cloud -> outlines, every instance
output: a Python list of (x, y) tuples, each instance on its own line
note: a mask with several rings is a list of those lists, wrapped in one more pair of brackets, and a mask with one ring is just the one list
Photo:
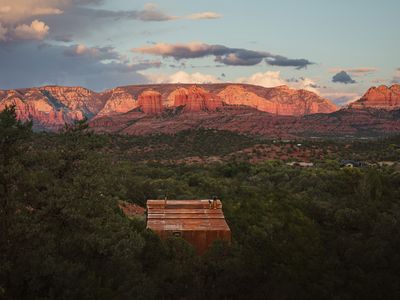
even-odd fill
[(281, 75), (280, 71), (268, 71), (266, 72), (259, 72), (254, 74), (249, 77), (244, 77), (236, 79), (235, 82), (244, 83), (262, 86), (267, 88), (286, 85), (292, 88), (298, 89), (302, 89), (319, 94), (321, 87), (313, 80), (309, 78), (299, 77), (301, 78), (283, 79)]
[(335, 73), (334, 74), (344, 71), (349, 74), (353, 76), (362, 76), (377, 72), (378, 70), (378, 68), (370, 67), (363, 67), (359, 68), (332, 68), (328, 71), (331, 73)]
[(12, 42), (18, 40), (42, 40), (48, 36), (49, 32), (49, 26), (41, 18), (46, 16), (59, 15), (63, 14), (63, 7), (66, 7), (68, 2), (73, 0), (0, 0), (0, 16), (2, 31), (0, 42)]
[(299, 70), (305, 68), (310, 65), (315, 64), (306, 59), (290, 59), (283, 56), (273, 56), (275, 57), (270, 57), (266, 59), (266, 62), (270, 65), (274, 66), (289, 67), (294, 67)]
[[(82, 52), (78, 51), (81, 55), (68, 56), (64, 54), (72, 49), (66, 46), (43, 44), (45, 46), (38, 47), (38, 42), (33, 41), (28, 43), (8, 44), (4, 47), (0, 47), (0, 88), (4, 89), (46, 85), (46, 84), (69, 85), (74, 85), (84, 86), (96, 90), (102, 90), (117, 86), (133, 84), (147, 83), (148, 79), (137, 72), (152, 68), (156, 68), (160, 66), (160, 62), (152, 61), (141, 61), (133, 63), (128, 61), (118, 54), (114, 54), (112, 50), (101, 50), (106, 48), (98, 47), (94, 49), (99, 49), (100, 55), (96, 55), (97, 51), (90, 47), (80, 47), (83, 49), (89, 49)], [(109, 60), (108, 58), (118, 56), (118, 59)], [(105, 54), (109, 52), (112, 53), (110, 57)]]
[(234, 53), (228, 53), (222, 56), (217, 56), (215, 60), (217, 62), (232, 66), (251, 66), (256, 65), (262, 62), (264, 58), (270, 54), (266, 53), (248, 50), (242, 49), (231, 49), (235, 51)]
[[(296, 89), (304, 89), (320, 95), (319, 86), (312, 79), (306, 78), (301, 78), (295, 82), (290, 82), (282, 78), (280, 71), (269, 71), (265, 72), (260, 72), (253, 74), (248, 77), (242, 77), (232, 80), (232, 82), (256, 85), (269, 88), (279, 86), (287, 85)], [(188, 73), (184, 71), (180, 71), (172, 74), (166, 74), (139, 72), (148, 79), (149, 82), (158, 84), (165, 83), (195, 83), (199, 84), (206, 83), (219, 83), (223, 82), (222, 79), (210, 74), (206, 74), (198, 72), (192, 73)], [(221, 77), (225, 79), (226, 75), (222, 72)]]
[(214, 12), (203, 12), (201, 13), (197, 13), (189, 15), (184, 18), (188, 19), (193, 20), (212, 19), (217, 19), (222, 18), (222, 15)]
[[(149, 3), (144, 5), (142, 9), (126, 10), (116, 10), (104, 9), (100, 5), (106, 1), (100, 0), (0, 0), (0, 16), (2, 32), (0, 43), (10, 42), (11, 43), (19, 38), (11, 35), (18, 26), (18, 33), (22, 28), (25, 32), (32, 21), (37, 20), (46, 24), (52, 31), (45, 35), (47, 40), (67, 42), (71, 42), (75, 39), (81, 39), (88, 35), (92, 35), (108, 27), (111, 21), (116, 21), (123, 22), (130, 21), (153, 22), (164, 22), (185, 19), (195, 20), (206, 19), (214, 19), (222, 16), (214, 12), (200, 12), (185, 16), (177, 16), (171, 15), (163, 11), (155, 4)], [(19, 36), (27, 37), (25, 34)]]
[(132, 52), (135, 52), (144, 54), (157, 55), (165, 57), (172, 57), (177, 60), (183, 59), (196, 58), (206, 57), (211, 55), (218, 56), (226, 54), (229, 50), (227, 47), (219, 45), (210, 45), (202, 43), (193, 42), (188, 44), (173, 44), (159, 43), (154, 45), (137, 48), (132, 49)]
[(59, 15), (63, 13), (63, 8), (68, 6), (72, 2), (69, 0), (0, 0), (0, 18), (4, 24), (16, 25), (20, 23), (24, 23), (26, 21), (32, 21), (32, 18), (35, 18), (39, 16), (55, 15)]
[(152, 3), (149, 3), (145, 5), (143, 10), (139, 11), (133, 11), (131, 15), (132, 18), (143, 21), (148, 22), (148, 21), (159, 22), (166, 21), (175, 20), (179, 17), (173, 16), (171, 16), (161, 11), (156, 5)]
[(155, 83), (194, 83), (198, 84), (207, 83), (218, 83), (221, 81), (213, 75), (204, 74), (197, 72), (192, 74), (182, 71), (172, 74), (143, 74), (150, 82)]
[(16, 27), (14, 31), (14, 36), (16, 39), (27, 40), (42, 40), (48, 35), (49, 31), (49, 26), (48, 26), (43, 22), (36, 20), (35, 20), (29, 25), (23, 24)]
[(77, 44), (79, 45), (74, 45), (70, 46), (64, 50), (64, 55), (69, 57), (86, 56), (95, 58), (99, 60), (114, 59), (119, 59), (120, 57), (119, 53), (115, 51), (113, 47), (88, 47), (82, 44)]
[(313, 63), (305, 59), (290, 59), (283, 56), (271, 54), (272, 53), (261, 51), (256, 51), (238, 48), (231, 48), (221, 45), (210, 45), (205, 43), (195, 42), (184, 44), (172, 44), (160, 43), (153, 45), (132, 49), (132, 52), (145, 54), (162, 56), (163, 58), (171, 57), (177, 60), (186, 59), (201, 58), (211, 56), (215, 56), (215, 61), (226, 65), (235, 66), (252, 66), (261, 63), (264, 59), (267, 64), (275, 66), (290, 67), (295, 67), (298, 69), (304, 68)]
[(61, 35), (57, 35), (53, 37), (54, 42), (55, 41), (69, 43), (67, 42), (71, 42), (73, 41), (72, 36), (72, 34), (59, 34)]
[(7, 35), (8, 29), (1, 24), (3, 23), (0, 23), (0, 42), (2, 41), (6, 41), (7, 39)]
[(352, 79), (350, 75), (344, 71), (342, 71), (333, 76), (332, 81), (332, 82), (336, 83), (351, 84), (355, 84), (356, 82), (356, 81)]
[(280, 73), (279, 71), (268, 71), (263, 73), (259, 72), (254, 74), (249, 77), (245, 77), (239, 78), (234, 82), (240, 83), (244, 83), (262, 86), (265, 87), (273, 87), (285, 85), (287, 84), (287, 82), (281, 78)]

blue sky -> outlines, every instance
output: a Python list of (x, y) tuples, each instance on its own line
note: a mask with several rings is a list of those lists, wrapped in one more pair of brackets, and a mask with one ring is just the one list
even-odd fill
[(0, 0), (0, 88), (5, 89), (49, 84), (80, 85), (97, 90), (102, 90), (120, 85), (157, 82), (244, 82), (269, 86), (285, 84), (298, 88), (311, 90), (340, 104), (357, 98), (371, 86), (383, 84), (389, 85), (400, 81), (400, 17), (400, 1), (390, 0), (375, 1), (371, 0), (285, 0), (275, 1), (249, 0), (245, 1), (219, 0), (161, 0), (153, 2), (134, 0)]

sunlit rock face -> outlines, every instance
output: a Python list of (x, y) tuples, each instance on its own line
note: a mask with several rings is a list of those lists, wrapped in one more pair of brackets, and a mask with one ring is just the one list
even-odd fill
[(107, 99), (104, 106), (98, 114), (98, 116), (117, 114), (121, 113), (125, 113), (138, 107), (139, 105), (138, 101), (129, 93), (122, 88), (117, 88), (106, 91), (102, 94)]
[(141, 93), (138, 98), (138, 105), (142, 110), (145, 113), (154, 115), (161, 114), (163, 110), (163, 106), (161, 94), (159, 92), (153, 91), (146, 91), (142, 93)]
[(356, 109), (371, 108), (391, 110), (395, 110), (400, 108), (400, 85), (398, 84), (388, 87), (383, 85), (378, 87), (374, 87), (370, 88), (367, 92), (361, 99), (354, 102), (350, 104), (350, 107)]
[[(34, 126), (41, 128), (52, 130), (56, 130), (76, 120), (82, 120), (85, 116), (85, 110), (89, 115), (93, 114), (87, 110), (86, 107), (80, 107), (71, 101), (66, 101), (67, 98), (63, 98), (64, 103), (48, 92), (47, 88), (30, 88), (32, 89), (14, 90), (3, 91), (0, 95), (0, 110), (4, 110), (8, 106), (15, 106), (18, 119), (25, 121), (30, 120), (34, 121)], [(56, 92), (54, 88), (51, 88), (52, 92)]]
[(80, 87), (72, 87), (50, 86), (39, 88), (40, 91), (50, 102), (59, 103), (64, 106), (71, 110), (76, 111), (82, 111), (84, 115), (89, 117), (96, 115), (104, 106), (105, 102), (99, 94), (87, 89)]
[(181, 88), (176, 91), (175, 96), (174, 106), (184, 106), (184, 111), (189, 112), (210, 111), (214, 111), (218, 108), (223, 106), (222, 101), (218, 95), (215, 95), (198, 86), (193, 86), (188, 89)]
[(231, 85), (228, 86), (218, 94), (226, 104), (233, 105), (244, 105), (249, 106), (261, 111), (272, 113), (278, 115), (287, 115), (298, 116), (317, 113), (329, 113), (338, 110), (337, 106), (328, 100), (320, 97), (315, 93), (304, 90), (299, 90), (291, 89), (286, 86), (282, 86), (274, 88), (261, 88), (260, 92), (264, 96), (259, 96), (256, 92), (250, 91), (241, 85)]

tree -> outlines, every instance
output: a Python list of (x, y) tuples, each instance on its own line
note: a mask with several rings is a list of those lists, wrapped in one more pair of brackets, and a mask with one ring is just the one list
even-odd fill
[(14, 105), (6, 108), (0, 114), (0, 296), (9, 278), (10, 266), (7, 262), (8, 256), (13, 253), (12, 240), (10, 236), (10, 230), (16, 213), (19, 207), (18, 202), (27, 197), (21, 189), (21, 173), (25, 172), (22, 156), (24, 155), (27, 149), (26, 140), (30, 137), (31, 133), (32, 123), (30, 122), (24, 123), (17, 119), (16, 109)]

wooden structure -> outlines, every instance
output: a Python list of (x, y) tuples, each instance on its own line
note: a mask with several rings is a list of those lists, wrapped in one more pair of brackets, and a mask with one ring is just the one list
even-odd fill
[(147, 227), (155, 232), (163, 239), (170, 237), (181, 237), (193, 245), (199, 254), (203, 254), (215, 240), (219, 240), (231, 242), (231, 232), (228, 225), (225, 220), (222, 209), (222, 204), (220, 200), (192, 200), (147, 200)]

